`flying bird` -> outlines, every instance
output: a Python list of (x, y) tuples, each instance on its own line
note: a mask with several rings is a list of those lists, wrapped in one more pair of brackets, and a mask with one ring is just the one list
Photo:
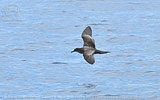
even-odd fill
[(111, 53), (109, 51), (105, 51), (97, 50), (95, 46), (95, 42), (93, 38), (92, 37), (92, 31), (90, 26), (86, 27), (84, 31), (83, 31), (81, 36), (84, 42), (83, 47), (81, 48), (75, 48), (72, 52), (71, 50), (71, 54), (73, 52), (77, 52), (81, 54), (83, 54), (84, 59), (90, 64), (94, 64), (95, 62), (94, 54), (102, 54)]

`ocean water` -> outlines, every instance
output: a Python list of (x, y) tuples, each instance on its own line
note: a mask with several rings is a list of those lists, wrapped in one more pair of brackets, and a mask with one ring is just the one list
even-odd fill
[[(160, 100), (160, 20), (160, 0), (80, 0), (31, 0), (33, 1), (25, 0), (1, 0), (0, 3), (0, 100), (7, 99), (29, 99), (38, 100), (43, 99), (80, 100), (155, 100)], [(91, 26), (97, 49), (111, 51), (111, 54), (99, 55), (95, 55), (96, 64), (92, 65), (88, 64), (83, 58), (83, 56), (77, 53), (71, 53), (72, 50), (77, 47), (82, 47), (83, 43), (81, 36), (82, 31), (88, 26)]]

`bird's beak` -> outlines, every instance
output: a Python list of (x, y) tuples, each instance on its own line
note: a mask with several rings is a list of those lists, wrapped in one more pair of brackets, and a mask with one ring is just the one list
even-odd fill
[(74, 51), (71, 51), (72, 54)]

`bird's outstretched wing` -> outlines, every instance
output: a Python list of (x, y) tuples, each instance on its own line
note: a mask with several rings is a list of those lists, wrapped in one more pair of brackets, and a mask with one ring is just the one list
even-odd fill
[(94, 56), (94, 50), (86, 50), (83, 54), (85, 60), (90, 64), (94, 64), (95, 60), (93, 54)]
[(81, 37), (83, 38), (84, 44), (83, 46), (87, 46), (90, 47), (95, 48), (95, 42), (93, 38), (92, 37), (92, 31), (90, 26), (86, 27), (86, 28), (83, 32)]

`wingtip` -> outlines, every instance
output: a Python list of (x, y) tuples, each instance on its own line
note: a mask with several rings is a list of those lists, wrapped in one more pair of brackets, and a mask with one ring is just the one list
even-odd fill
[(94, 63), (91, 63), (92, 66)]
[(89, 28), (92, 29), (90, 28), (92, 27), (88, 26), (85, 28)]
[(96, 62), (90, 62), (86, 61), (90, 64), (92, 65)]
[(88, 64), (93, 65), (95, 63), (90, 63)]

